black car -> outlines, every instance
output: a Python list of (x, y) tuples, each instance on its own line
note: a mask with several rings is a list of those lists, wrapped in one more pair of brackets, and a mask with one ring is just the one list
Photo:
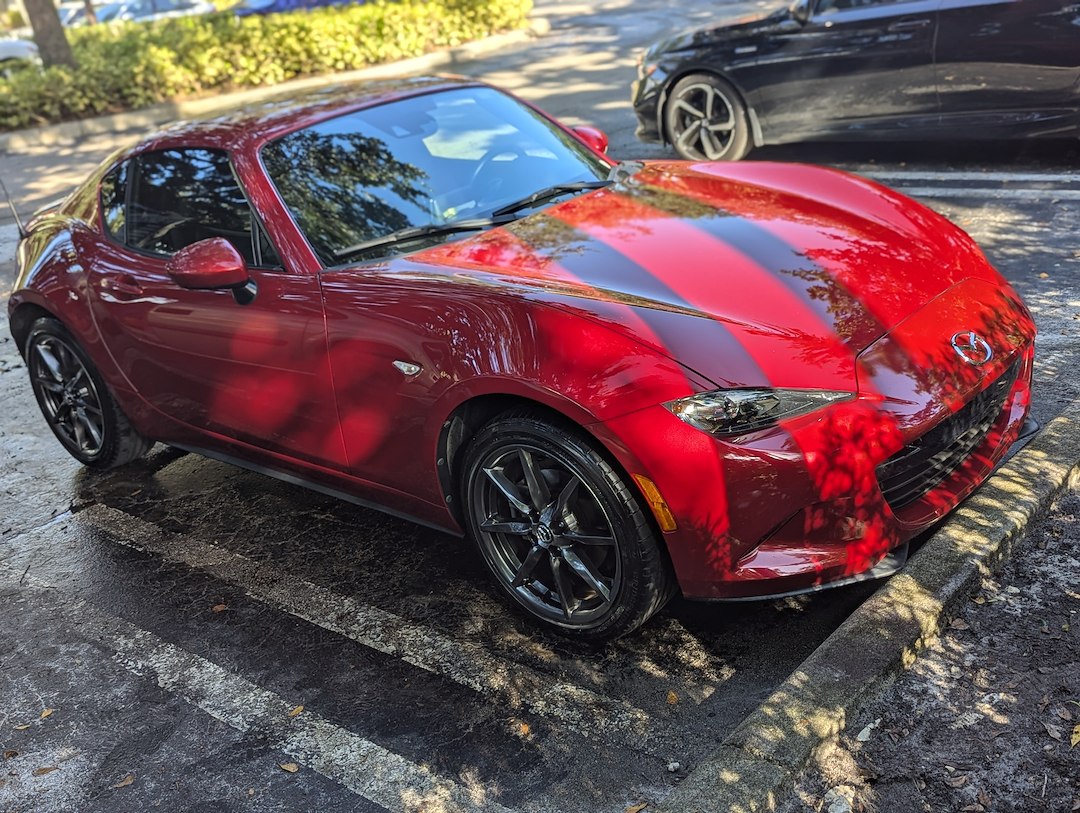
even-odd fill
[(641, 56), (633, 94), (639, 139), (670, 142), (682, 156), (692, 159), (739, 160), (754, 146), (813, 140), (883, 139), (888, 140), (1063, 137), (1080, 135), (1080, 3), (1073, 0), (798, 0), (790, 7), (739, 19), (728, 19), (655, 43)]

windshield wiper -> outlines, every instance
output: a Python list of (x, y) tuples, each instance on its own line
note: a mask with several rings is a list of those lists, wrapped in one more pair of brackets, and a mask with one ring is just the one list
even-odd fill
[(513, 213), (532, 206), (565, 193), (603, 188), (611, 184), (613, 180), (594, 180), (573, 182), (554, 185), (537, 191), (526, 197), (503, 206), (493, 211), (492, 215), (496, 217)]
[(334, 251), (333, 256), (339, 260), (371, 249), (424, 237), (479, 230), (511, 222), (517, 218), (501, 217), (496, 214), (490, 217), (466, 219), (440, 224), (432, 224), (405, 228)]

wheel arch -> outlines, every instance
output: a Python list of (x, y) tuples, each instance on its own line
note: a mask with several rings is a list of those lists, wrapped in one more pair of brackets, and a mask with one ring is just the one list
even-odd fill
[(22, 302), (16, 306), (10, 315), (9, 322), (9, 329), (20, 355), (24, 355), (25, 346), (32, 326), (39, 318), (46, 317), (54, 319), (63, 324), (62, 320), (53, 312), (34, 302)]
[(671, 142), (666, 126), (665, 116), (670, 90), (684, 78), (694, 74), (708, 74), (726, 82), (734, 88), (747, 112), (751, 126), (751, 137), (755, 148), (765, 145), (762, 127), (754, 105), (750, 101), (746, 91), (730, 74), (712, 67), (698, 65), (683, 67), (667, 78), (661, 91), (656, 113), (658, 130), (664, 143), (670, 146)]
[(599, 434), (567, 413), (549, 404), (521, 395), (502, 393), (491, 393), (473, 396), (459, 404), (443, 421), (438, 440), (436, 461), (440, 488), (454, 520), (463, 528), (467, 527), (462, 511), (463, 507), (459, 498), (462, 455), (472, 438), (488, 423), (500, 416), (512, 412), (527, 412), (551, 421), (588, 439), (597, 451), (620, 476), (641, 506), (661, 547), (664, 556), (670, 558), (665, 538), (636, 479), (631, 476), (624, 463)]

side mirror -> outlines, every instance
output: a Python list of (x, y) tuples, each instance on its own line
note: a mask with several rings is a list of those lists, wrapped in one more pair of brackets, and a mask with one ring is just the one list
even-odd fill
[(789, 12), (792, 18), (801, 25), (807, 23), (811, 17), (812, 5), (812, 0), (795, 0), (789, 8)]
[(191, 289), (215, 289), (238, 288), (246, 285), (251, 278), (245, 260), (231, 243), (222, 237), (214, 237), (186, 246), (170, 258), (167, 264), (167, 273), (180, 287)]
[(606, 134), (600, 129), (590, 126), (581, 126), (573, 128), (573, 132), (587, 145), (594, 150), (600, 153), (606, 154), (608, 148), (609, 140)]

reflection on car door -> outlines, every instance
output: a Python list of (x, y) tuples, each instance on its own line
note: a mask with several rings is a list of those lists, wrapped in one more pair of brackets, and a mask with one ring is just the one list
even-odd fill
[(794, 138), (869, 127), (937, 127), (938, 104), (932, 60), (938, 0), (817, 0), (807, 23), (777, 35), (782, 44), (771, 65), (764, 60), (754, 67), (765, 74), (764, 86), (757, 89), (758, 112), (767, 131)]
[(968, 125), (975, 134), (1008, 135), (1020, 130), (1042, 133), (1074, 134), (1079, 123), (1077, 116), (1080, 100), (1080, 3), (1066, 0), (941, 0), (939, 31), (936, 53), (938, 82), (945, 122), (954, 126)]
[[(344, 460), (334, 398), (328, 370), (321, 300), (317, 278), (272, 267), (279, 262), (256, 222), (223, 151), (186, 149), (143, 154), (108, 174), (102, 186), (103, 219), (113, 242), (89, 270), (92, 313), (113, 357), (134, 391), (160, 412), (187, 425), (301, 459), (340, 468)], [(253, 303), (240, 305), (229, 290), (190, 290), (179, 287), (167, 274), (167, 259), (185, 245), (215, 236), (228, 238), (248, 261), (258, 290)]]

